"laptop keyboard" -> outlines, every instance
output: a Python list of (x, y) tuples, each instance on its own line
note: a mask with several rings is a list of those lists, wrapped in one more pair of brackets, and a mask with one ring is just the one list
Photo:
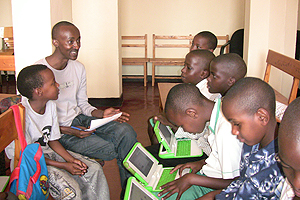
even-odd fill
[(171, 168), (169, 169), (164, 169), (164, 171), (163, 171), (159, 181), (156, 187), (156, 190), (160, 190), (159, 187), (165, 184), (174, 180), (176, 176), (177, 172), (177, 171), (172, 173), (171, 175), (170, 172), (173, 169)]
[(178, 140), (177, 143), (177, 149), (176, 156), (189, 156), (191, 153), (191, 140)]

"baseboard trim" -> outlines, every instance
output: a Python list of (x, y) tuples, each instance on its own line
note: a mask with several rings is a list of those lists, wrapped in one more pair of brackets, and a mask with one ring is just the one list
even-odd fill
[(120, 98), (89, 98), (88, 101), (92, 106), (99, 107), (121, 107), (123, 102), (123, 93)]

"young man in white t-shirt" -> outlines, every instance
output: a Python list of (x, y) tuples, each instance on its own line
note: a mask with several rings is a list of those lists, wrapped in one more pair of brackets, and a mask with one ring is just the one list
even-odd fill
[[(119, 109), (109, 108), (102, 110), (93, 106), (88, 102), (86, 73), (84, 65), (77, 60), (81, 43), (81, 37), (79, 29), (72, 23), (65, 21), (61, 21), (54, 25), (52, 31), (52, 43), (55, 48), (54, 52), (49, 56), (37, 61), (37, 63), (46, 65), (54, 74), (56, 80), (60, 85), (60, 96), (55, 102), (57, 106), (58, 119), (62, 136), (60, 140), (61, 144), (68, 150), (75, 152), (88, 157), (106, 160), (112, 160), (116, 158), (119, 169), (121, 183), (121, 187), (125, 188), (127, 178), (132, 175), (123, 166), (122, 162), (132, 147), (137, 141), (137, 135), (133, 128), (127, 122), (129, 119), (129, 114), (125, 112), (115, 121), (112, 121), (94, 130), (89, 131), (85, 131), (90, 125), (91, 120), (95, 119), (108, 117), (121, 112)], [(77, 128), (72, 128), (72, 126)]]

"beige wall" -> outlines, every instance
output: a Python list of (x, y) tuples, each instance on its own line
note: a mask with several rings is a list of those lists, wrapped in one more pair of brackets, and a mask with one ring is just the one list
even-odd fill
[(12, 15), (11, 4), (11, 0), (0, 0), (0, 27), (12, 26)]
[[(7, 27), (12, 26), (12, 16), (11, 18), (12, 14), (11, 5), (11, 0), (0, 0), (0, 27)], [(2, 49), (2, 40), (0, 40), (0, 49)]]
[[(273, 50), (293, 58), (295, 55), (295, 48), (296, 38), (297, 22), (298, 0), (268, 0), (262, 1), (252, 0), (246, 0), (245, 39), (244, 58), (248, 67), (248, 76), (253, 76), (263, 78), (265, 70), (267, 53), (269, 49)], [(282, 93), (287, 97), (290, 92), (292, 77), (272, 68), (271, 72), (270, 85)]]
[(88, 96), (91, 98), (101, 98), (120, 97), (122, 90), (122, 83), (120, 67), (119, 50), (119, 43), (118, 8), (118, 0), (84, 0), (86, 1), (78, 0), (72, 0), (73, 23), (81, 30), (81, 38), (82, 44), (79, 55), (78, 60), (85, 64), (87, 72), (87, 76)]
[[(203, 30), (209, 30), (218, 35), (231, 35), (236, 30), (244, 27), (244, 0), (230, 0), (220, 1), (214, 0), (210, 1), (204, 0), (191, 0), (187, 1), (177, 0), (137, 0), (122, 0), (120, 3), (121, 27), (121, 35), (141, 35), (148, 34), (148, 56), (152, 58), (152, 34), (154, 33), (158, 35), (185, 35), (192, 34), (194, 35)], [(172, 74), (176, 75), (180, 74), (181, 67), (171, 66), (169, 67), (163, 66), (161, 67), (157, 67), (157, 74)], [(123, 74), (142, 74), (143, 70), (141, 66), (123, 66)], [(173, 52), (169, 49), (168, 52), (164, 51), (162, 56), (175, 57), (174, 56), (184, 57), (188, 50), (186, 50), (179, 52)], [(129, 50), (123, 51), (123, 55), (126, 56), (130, 55)], [(151, 70), (148, 66), (148, 74), (151, 74)], [(216, 55), (220, 54), (217, 50)]]
[[(171, 1), (165, 0), (139, 0), (103, 1), (91, 0), (83, 2), (79, 0), (67, 1), (52, 0), (47, 1), (31, 0), (0, 0), (0, 27), (12, 25), (11, 10), (11, 1), (17, 2), (16, 14), (23, 22), (19, 23), (14, 20), (15, 28), (19, 29), (20, 33), (15, 40), (19, 40), (16, 55), (22, 55), (20, 60), (16, 62), (18, 68), (34, 61), (38, 58), (48, 55), (52, 48), (51, 44), (50, 31), (53, 24), (60, 20), (66, 20), (73, 21), (72, 16), (76, 19), (75, 23), (80, 28), (83, 38), (83, 44), (79, 58), (87, 67), (88, 79), (88, 97), (119, 97), (122, 89), (120, 76), (123, 68), (119, 65), (120, 59), (119, 43), (120, 35), (141, 35), (147, 33), (149, 38), (148, 56), (152, 56), (151, 40), (152, 33), (159, 34), (180, 35), (195, 34), (203, 30), (209, 30), (218, 35), (232, 34), (235, 30), (249, 25), (246, 17), (248, 11), (243, 11), (247, 0), (231, 0), (221, 1), (191, 0), (187, 1), (175, 0)], [(262, 6), (261, 2), (257, 4), (257, 9), (265, 7), (255, 14), (256, 23), (260, 24), (268, 24), (268, 28), (273, 31), (279, 22), (278, 30), (286, 30), (286, 32), (274, 32), (260, 42), (257, 38), (263, 38), (259, 34), (253, 38), (252, 46), (258, 46), (266, 42), (270, 46), (263, 50), (259, 55), (257, 51), (244, 59), (248, 62), (250, 75), (261, 77), (264, 71), (266, 51), (269, 47), (277, 48), (281, 52), (292, 57), (294, 51), (291, 47), (294, 41), (287, 39), (292, 36), (287, 32), (295, 26), (295, 19), (292, 24), (282, 20), (288, 17), (293, 18), (296, 13), (295, 8), (299, 0), (276, 0), (272, 1), (268, 0), (267, 7)], [(123, 66), (124, 74), (142, 74), (141, 67)], [(167, 67), (160, 67), (157, 74), (179, 74), (181, 67), (171, 70)], [(42, 27), (35, 26), (31, 27), (25, 25), (26, 20), (31, 22), (36, 21), (44, 26), (45, 32), (39, 32)], [(287, 81), (283, 76), (277, 84), (280, 89)], [(50, 2), (51, 10), (42, 11), (43, 4)], [(265, 19), (260, 19), (261, 14), (268, 12), (269, 17), (275, 20)], [(51, 19), (39, 17), (48, 12), (52, 15)], [(97, 19), (100, 23), (93, 23), (89, 19)], [(282, 8), (286, 15), (278, 15)], [(250, 44), (245, 44), (245, 48), (251, 48)], [(182, 52), (180, 56), (184, 56), (186, 52)], [(124, 56), (129, 53), (122, 51)], [(39, 43), (31, 42), (39, 40)], [(279, 49), (277, 45), (283, 45)], [(91, 56), (90, 52), (97, 56)], [(152, 74), (149, 68), (148, 74)], [(39, 5), (40, 9), (35, 9)], [(28, 48), (33, 49), (28, 52)], [(107, 65), (107, 61), (112, 63)]]

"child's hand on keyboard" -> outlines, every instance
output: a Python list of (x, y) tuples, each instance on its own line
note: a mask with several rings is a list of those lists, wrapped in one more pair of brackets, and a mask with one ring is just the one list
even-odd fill
[(171, 170), (170, 173), (172, 173), (178, 170), (179, 168), (179, 175), (181, 178), (183, 170), (187, 168), (190, 168), (192, 170), (191, 173), (195, 173), (194, 174), (198, 172), (202, 167), (205, 163), (204, 160), (199, 160), (201, 161), (192, 162), (178, 165)]
[[(191, 180), (193, 180), (193, 176), (197, 176), (199, 175), (189, 173), (177, 179), (166, 184), (161, 186), (161, 189), (165, 189), (163, 191), (158, 194), (158, 196), (163, 196), (161, 195), (166, 194), (163, 198), (161, 199), (164, 200), (166, 199), (175, 193), (178, 193), (176, 200), (179, 200), (181, 196), (186, 190), (192, 186)], [(169, 193), (167, 194), (165, 193)]]

